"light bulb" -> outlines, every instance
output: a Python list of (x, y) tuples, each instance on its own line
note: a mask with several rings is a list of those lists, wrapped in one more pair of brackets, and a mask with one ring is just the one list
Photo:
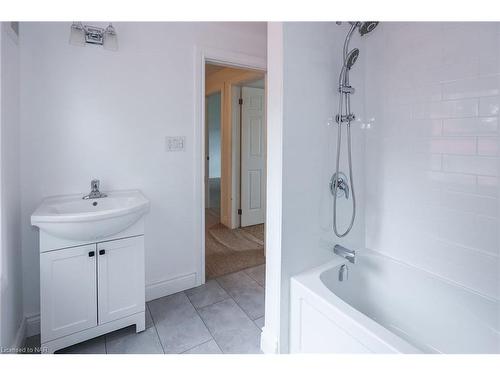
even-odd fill
[(83, 24), (80, 22), (73, 22), (71, 26), (69, 43), (72, 45), (83, 46), (85, 45), (85, 32)]

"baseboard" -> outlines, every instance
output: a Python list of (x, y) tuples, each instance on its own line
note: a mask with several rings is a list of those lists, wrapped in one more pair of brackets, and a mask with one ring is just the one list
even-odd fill
[(162, 281), (147, 285), (146, 288), (146, 301), (150, 301), (156, 299), (182, 291), (197, 286), (196, 279), (196, 273), (190, 273), (192, 274), (183, 275), (175, 278)]
[(28, 317), (25, 317), (26, 325), (26, 337), (29, 337), (40, 334), (40, 314), (36, 314)]
[(262, 352), (265, 354), (277, 354), (279, 353), (278, 348), (278, 339), (266, 330), (266, 326), (262, 328), (261, 339), (261, 344), (260, 342)]
[(12, 349), (22, 348), (24, 346), (26, 335), (26, 327), (27, 323), (26, 322), (26, 318), (23, 318), (15, 336), (14, 341), (11, 346)]

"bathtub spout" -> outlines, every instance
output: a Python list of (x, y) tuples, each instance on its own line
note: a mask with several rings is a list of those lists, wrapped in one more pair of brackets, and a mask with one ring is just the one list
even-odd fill
[(348, 266), (345, 264), (344, 264), (340, 267), (339, 272), (339, 281), (346, 281), (348, 280), (349, 270)]
[(354, 264), (356, 259), (356, 254), (354, 250), (350, 250), (338, 244), (334, 246), (334, 253), (344, 258), (350, 262)]

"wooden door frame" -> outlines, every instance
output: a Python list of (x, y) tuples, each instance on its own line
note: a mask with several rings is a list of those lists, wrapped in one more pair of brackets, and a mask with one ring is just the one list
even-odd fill
[(205, 283), (205, 181), (205, 131), (205, 63), (213, 63), (236, 68), (259, 70), (265, 73), (267, 68), (267, 59), (262, 57), (238, 53), (230, 51), (208, 48), (197, 46), (195, 49), (195, 91), (196, 95), (195, 104), (195, 133), (194, 138), (195, 160), (195, 207), (198, 207), (196, 214), (197, 220), (197, 228), (194, 230), (199, 233), (199, 247), (201, 251), (197, 257), (197, 263), (196, 284), (200, 285)]

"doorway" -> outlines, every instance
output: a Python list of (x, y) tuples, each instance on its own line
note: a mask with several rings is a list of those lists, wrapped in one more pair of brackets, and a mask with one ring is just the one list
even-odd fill
[(212, 279), (244, 270), (250, 270), (264, 277), (265, 270), (264, 225), (265, 227), (266, 156), (265, 87), (264, 72), (260, 71), (208, 63), (205, 66), (205, 195), (205, 271), (206, 279)]
[(206, 157), (205, 172), (205, 186), (206, 222), (210, 227), (215, 221), (219, 221), (220, 215), (220, 204), (221, 156), (220, 134), (221, 126), (221, 97), (222, 93), (219, 91), (206, 96), (206, 144), (205, 149), (207, 153)]

